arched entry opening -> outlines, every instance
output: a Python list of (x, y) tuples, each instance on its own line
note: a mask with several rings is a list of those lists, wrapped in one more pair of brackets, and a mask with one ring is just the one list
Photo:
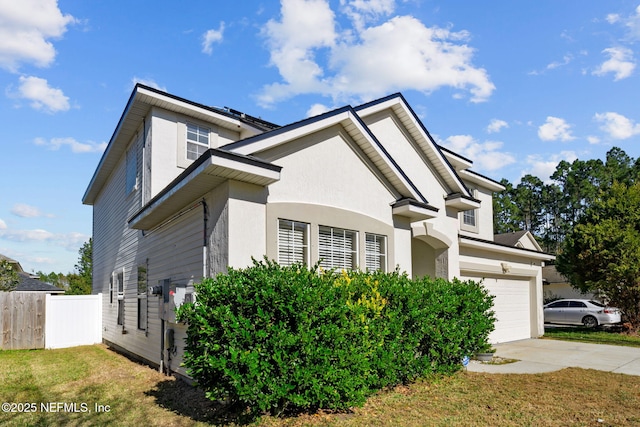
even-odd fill
[(449, 279), (449, 249), (453, 242), (448, 236), (436, 229), (432, 223), (425, 222), (419, 225), (412, 226), (412, 271), (413, 277), (418, 277), (429, 276), (433, 278), (442, 278)]

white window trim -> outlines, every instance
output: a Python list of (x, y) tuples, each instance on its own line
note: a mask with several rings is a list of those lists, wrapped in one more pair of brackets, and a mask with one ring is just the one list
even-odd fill
[[(284, 264), (281, 255), (281, 237), (280, 233), (281, 227), (280, 228), (281, 222), (287, 222), (293, 227), (296, 225), (300, 225), (304, 227), (303, 236), (303, 243), (301, 247), (304, 253), (302, 262), (309, 265), (310, 249), (309, 241), (310, 235), (310, 224), (304, 222), (286, 219), (282, 218), (277, 218), (277, 247), (278, 263), (282, 265), (291, 265), (292, 263), (288, 264)], [(295, 245), (293, 245), (293, 249), (295, 249)], [(290, 257), (293, 258), (293, 255)]]
[[(137, 283), (138, 287), (137, 290), (137, 330), (139, 331), (146, 332), (148, 329), (148, 300), (147, 296), (148, 280), (148, 266), (145, 264), (140, 264), (137, 268)], [(144, 280), (143, 289), (141, 289), (140, 274), (140, 268), (144, 268), (145, 275)], [(145, 312), (143, 313), (140, 312), (140, 300), (145, 299)], [(140, 328), (140, 318), (141, 314), (144, 314), (144, 328)]]
[[(367, 271), (379, 271), (386, 272), (387, 270), (388, 255), (387, 240), (388, 240), (386, 235), (384, 235), (373, 233), (365, 232), (365, 267)], [(374, 237), (376, 240), (381, 239), (380, 251), (379, 253), (373, 252), (368, 251), (367, 238)], [(370, 270), (368, 264), (367, 260), (369, 256), (378, 257), (380, 258), (380, 268)]]
[[(190, 159), (189, 156), (189, 144), (194, 144), (202, 148), (206, 147), (205, 151), (211, 148), (211, 128), (200, 125), (191, 121), (186, 121), (185, 138), (185, 158), (189, 161), (193, 161), (197, 159), (203, 153), (197, 154), (196, 158)], [(198, 136), (206, 134), (207, 140), (207, 145), (201, 142), (196, 140), (189, 139), (189, 127), (196, 127), (196, 133)]]
[[(116, 287), (117, 297), (117, 302), (116, 307), (117, 311), (116, 316), (116, 324), (124, 328), (125, 322), (125, 269), (124, 266), (121, 270), (122, 277), (121, 282), (118, 282), (118, 277), (120, 273), (116, 271), (116, 282), (119, 285)], [(121, 324), (118, 320), (120, 309), (122, 303), (122, 315)], [(120, 291), (120, 283), (122, 286), (122, 291)]]
[[(460, 213), (460, 218), (461, 230), (477, 233), (479, 232), (479, 209), (474, 209), (470, 210), (464, 211)], [(465, 223), (465, 214), (469, 213), (473, 213), (474, 224), (473, 225)], [(477, 199), (477, 194), (478, 190), (474, 188), (469, 188), (469, 191), (473, 197)]]
[[(318, 230), (318, 254), (319, 260), (322, 260), (320, 265), (324, 268), (331, 269), (335, 268), (338, 269), (349, 269), (354, 270), (358, 268), (359, 264), (359, 231), (323, 225), (319, 225)], [(333, 246), (329, 247), (323, 247), (321, 244), (320, 234), (323, 229), (328, 229), (331, 233), (331, 240), (333, 241), (335, 235), (342, 234), (342, 238), (346, 241), (346, 233), (353, 233), (353, 239), (352, 237), (353, 245), (350, 251), (345, 248), (341, 251), (335, 251), (339, 254), (341, 253), (346, 260), (347, 258), (346, 254), (351, 254), (350, 257), (352, 260), (353, 265), (349, 267), (345, 265), (335, 265), (332, 260), (323, 259), (321, 252), (324, 250), (329, 251), (333, 254), (334, 250)]]

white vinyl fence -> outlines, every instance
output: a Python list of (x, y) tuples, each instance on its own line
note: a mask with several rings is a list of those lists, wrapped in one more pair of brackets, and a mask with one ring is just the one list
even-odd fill
[(45, 347), (46, 349), (62, 348), (102, 343), (102, 294), (92, 295), (54, 295), (46, 294)]

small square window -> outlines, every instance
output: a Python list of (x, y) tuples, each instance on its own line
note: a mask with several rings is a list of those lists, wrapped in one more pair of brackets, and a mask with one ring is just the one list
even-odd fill
[(209, 147), (209, 139), (210, 129), (196, 125), (191, 123), (187, 123), (187, 159), (191, 160), (195, 160), (203, 154)]

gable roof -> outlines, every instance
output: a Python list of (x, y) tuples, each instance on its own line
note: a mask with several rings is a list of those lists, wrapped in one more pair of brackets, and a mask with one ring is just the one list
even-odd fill
[(455, 169), (444, 154), (440, 146), (436, 144), (429, 132), (401, 93), (396, 93), (380, 99), (372, 101), (357, 107), (355, 109), (360, 116), (365, 117), (384, 110), (390, 110), (404, 127), (444, 182), (449, 188), (449, 194), (460, 194), (466, 197), (472, 198), (472, 196)]
[(159, 107), (169, 111), (210, 122), (227, 129), (241, 132), (241, 136), (248, 136), (277, 128), (277, 125), (244, 114), (233, 110), (207, 106), (192, 101), (140, 84), (136, 84), (118, 123), (89, 184), (82, 199), (84, 204), (93, 204), (102, 187), (121, 158), (124, 154), (128, 144), (145, 122), (148, 112), (154, 107)]
[(520, 230), (520, 231), (497, 234), (494, 235), (494, 242), (498, 244), (509, 246), (524, 248), (526, 249), (527, 244), (534, 247), (537, 252), (542, 252), (542, 249), (537, 242), (534, 236), (528, 231), (524, 230)]
[(246, 155), (258, 156), (262, 152), (330, 127), (337, 125), (341, 126), (362, 151), (372, 162), (403, 198), (416, 200), (421, 203), (428, 204), (427, 200), (417, 187), (400, 167), (351, 106), (347, 106), (316, 116), (299, 121), (268, 132), (222, 146), (222, 149)]
[(15, 260), (4, 255), (0, 254), (0, 261), (5, 260), (10, 264), (12, 264), (17, 268), (17, 272), (22, 272), (24, 271), (22, 267), (19, 262)]

